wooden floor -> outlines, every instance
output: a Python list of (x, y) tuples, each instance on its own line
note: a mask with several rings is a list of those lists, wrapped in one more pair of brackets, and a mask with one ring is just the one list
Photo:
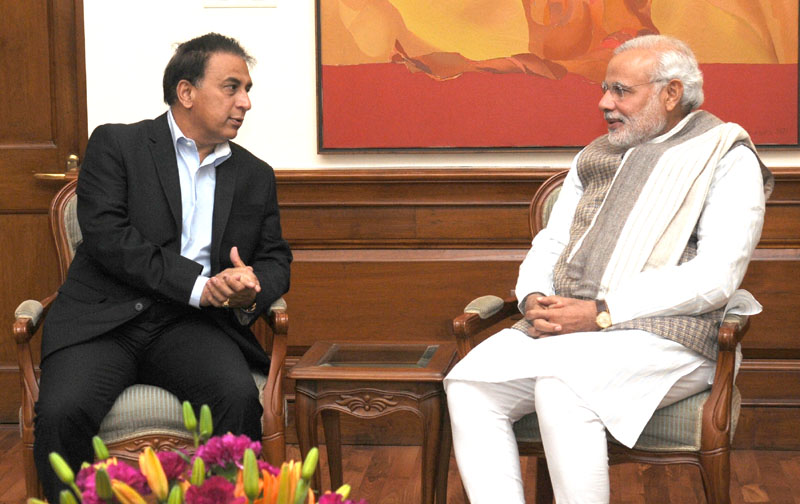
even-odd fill
[[(365, 499), (371, 504), (403, 504), (420, 502), (420, 448), (413, 446), (343, 446), (344, 480), (353, 487), (352, 497)], [(749, 503), (800, 504), (800, 451), (734, 451), (732, 458), (731, 498), (732, 504)], [(630, 464), (612, 466), (611, 472), (612, 504), (705, 503), (700, 478), (696, 469), (689, 466), (668, 468)], [(16, 427), (0, 427), (0, 504), (19, 504), (24, 502), (24, 477), (21, 465), (21, 445)], [(447, 504), (463, 504), (462, 490), (455, 462), (451, 461)], [(535, 478), (535, 464), (529, 464), (522, 460), (526, 482)], [(289, 445), (287, 455), (291, 458), (300, 458), (297, 445)], [(323, 486), (329, 487), (327, 470), (323, 470)], [(325, 468), (325, 454), (323, 449), (321, 467)], [(527, 495), (528, 502), (533, 502), (533, 495)]]

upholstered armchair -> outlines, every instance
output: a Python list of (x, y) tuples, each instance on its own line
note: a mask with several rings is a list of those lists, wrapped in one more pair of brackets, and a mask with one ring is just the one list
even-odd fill
[[(176, 397), (163, 389), (154, 386), (137, 384), (125, 389), (101, 424), (99, 435), (108, 446), (111, 455), (128, 460), (137, 460), (139, 452), (145, 447), (190, 449), (193, 445), (192, 437), (183, 426), (181, 405)], [(281, 298), (272, 305), (261, 321), (256, 321), (255, 334), (272, 358), (268, 376), (254, 372), (253, 377), (261, 392), (261, 401), (264, 411), (262, 422), (262, 456), (273, 465), (279, 465), (285, 458), (285, 402), (283, 392), (283, 380), (288, 328), (288, 318), (285, 301)], [(40, 301), (28, 300), (21, 303), (15, 312), (13, 337), (16, 342), (22, 389), (20, 420), (27, 496), (41, 496), (41, 490), (33, 458), (34, 432), (33, 428), (34, 408), (39, 392), (35, 361), (39, 353), (32, 340), (42, 324), (56, 293)], [(81, 241), (81, 232), (77, 223), (75, 190), (77, 181), (73, 180), (60, 190), (51, 203), (50, 212), (50, 224), (59, 260), (60, 276), (63, 283), (76, 247)]]
[[(734, 384), (735, 352), (746, 328), (747, 318), (728, 314), (719, 329), (719, 353), (713, 385), (710, 389), (656, 411), (633, 448), (629, 449), (609, 438), (609, 463), (636, 462), (654, 464), (690, 464), (699, 467), (707, 500), (711, 504), (729, 503), (731, 443), (740, 411), (741, 397)], [(508, 297), (484, 296), (473, 300), (452, 323), (461, 358), (467, 354), (489, 328), (506, 320), (521, 317), (513, 291)], [(514, 426), (520, 454), (537, 457), (536, 503), (553, 503), (553, 493), (540, 436), (536, 414), (532, 413), (519, 420)], [(543, 183), (533, 198), (529, 210), (529, 220), (532, 236), (545, 226), (566, 175), (565, 171), (552, 176)]]

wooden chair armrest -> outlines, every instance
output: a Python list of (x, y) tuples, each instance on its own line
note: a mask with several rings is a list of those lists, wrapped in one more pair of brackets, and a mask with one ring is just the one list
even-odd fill
[(15, 320), (12, 327), (12, 335), (16, 343), (18, 364), (23, 388), (23, 396), (29, 399), (23, 399), (22, 405), (23, 411), (23, 429), (32, 429), (33, 411), (33, 406), (38, 399), (39, 391), (39, 386), (36, 376), (30, 341), (40, 328), (53, 301), (58, 294), (55, 293), (41, 301), (27, 300), (21, 303), (15, 311)]
[(728, 314), (721, 324), (718, 334), (718, 356), (714, 379), (710, 395), (703, 408), (702, 443), (701, 450), (716, 450), (730, 445), (731, 404), (733, 393), (733, 386), (736, 348), (743, 338), (749, 323), (747, 316), (732, 315)]
[(477, 298), (468, 304), (463, 313), (453, 320), (453, 331), (459, 350), (459, 355), (462, 359), (473, 347), (473, 336), (511, 316), (519, 313), (516, 297), (510, 296), (505, 299), (490, 295)]
[(57, 293), (55, 293), (41, 301), (29, 299), (22, 302), (16, 309), (14, 314), (15, 318), (12, 331), (13, 336), (17, 344), (27, 343), (39, 329)]

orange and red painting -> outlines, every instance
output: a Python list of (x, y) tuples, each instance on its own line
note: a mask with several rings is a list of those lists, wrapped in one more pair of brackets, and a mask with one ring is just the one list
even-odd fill
[(492, 149), (538, 147), (579, 147), (606, 131), (598, 109), (599, 85), (614, 48), (639, 34), (658, 33), (679, 37), (693, 47), (705, 76), (706, 101), (703, 108), (745, 127), (758, 145), (798, 146), (798, 0), (317, 0), (320, 151), (390, 149)]

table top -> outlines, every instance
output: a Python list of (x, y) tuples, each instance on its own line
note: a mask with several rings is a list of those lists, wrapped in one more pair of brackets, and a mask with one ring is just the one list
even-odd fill
[(455, 343), (372, 343), (326, 342), (318, 341), (313, 344), (296, 365), (289, 370), (288, 375), (290, 379), (303, 380), (312, 379), (316, 380), (425, 381), (441, 382), (456, 360), (457, 351)]

